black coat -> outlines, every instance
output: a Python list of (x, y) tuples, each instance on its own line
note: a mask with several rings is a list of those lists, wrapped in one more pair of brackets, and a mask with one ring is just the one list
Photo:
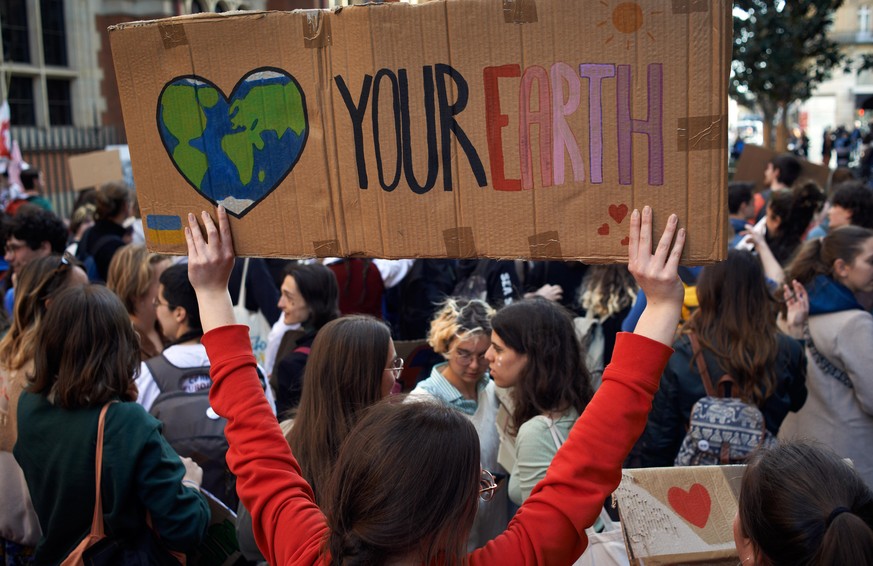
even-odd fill
[[(675, 352), (671, 357), (662, 376), (659, 389), (655, 396), (645, 431), (641, 440), (641, 464), (646, 467), (657, 467), (672, 466), (686, 433), (693, 405), (706, 394), (703, 383), (693, 360), (690, 339), (684, 334), (674, 345)], [(803, 405), (807, 396), (806, 383), (806, 357), (802, 343), (780, 333), (777, 337), (779, 350), (776, 362), (777, 389), (760, 407), (769, 432), (775, 436), (788, 411), (797, 412)], [(711, 378), (716, 382), (726, 373), (719, 365), (711, 352), (705, 351), (704, 355)]]

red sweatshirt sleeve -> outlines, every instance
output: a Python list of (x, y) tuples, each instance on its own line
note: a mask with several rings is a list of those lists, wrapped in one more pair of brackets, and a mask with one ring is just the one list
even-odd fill
[(255, 538), (259, 548), (271, 564), (315, 564), (321, 561), (320, 551), (327, 529), (324, 517), (315, 503), (312, 490), (304, 479), (267, 401), (256, 372), (256, 361), (252, 354), (247, 327), (235, 325), (216, 328), (202, 338), (210, 360), (213, 385), (210, 392), (210, 403), (215, 411), (228, 420), (225, 432), (229, 445), (227, 460), (230, 469), (237, 477), (237, 490), (241, 500), (251, 513)]
[(637, 439), (642, 434), (661, 375), (672, 352), (672, 348), (638, 335), (619, 333), (611, 363), (605, 370), (601, 386), (574, 426), (566, 441), (557, 453), (545, 476), (519, 510), (505, 533), (470, 555), (470, 566), (491, 565), (571, 564), (588, 547), (584, 529), (594, 523), (607, 496), (616, 489), (621, 479), (621, 466)]

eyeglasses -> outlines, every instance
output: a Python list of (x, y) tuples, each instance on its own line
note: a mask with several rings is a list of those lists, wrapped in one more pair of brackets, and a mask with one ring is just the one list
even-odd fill
[(479, 496), (482, 501), (488, 502), (493, 498), (498, 486), (492, 473), (487, 470), (482, 469), (480, 473), (480, 483)]
[(487, 360), (484, 353), (482, 354), (476, 355), (472, 352), (462, 349), (455, 349), (456, 356), (457, 361), (464, 365), (468, 365), (473, 362), (474, 357), (479, 365), (487, 364)]
[(12, 243), (7, 241), (5, 245), (5, 253), (14, 253), (23, 248), (28, 244), (24, 243)]
[(153, 304), (154, 308), (158, 308), (160, 306), (165, 306), (169, 308), (170, 308), (170, 304), (161, 302), (159, 298), (155, 297), (153, 300)]
[(392, 362), (392, 366), (385, 368), (385, 371), (391, 371), (394, 379), (397, 380), (404, 368), (404, 362), (403, 358), (399, 357), (395, 357)]

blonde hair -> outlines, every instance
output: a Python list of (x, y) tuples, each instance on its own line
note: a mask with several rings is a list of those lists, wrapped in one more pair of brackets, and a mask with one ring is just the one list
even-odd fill
[(485, 334), (490, 336), (491, 330), (491, 319), (495, 313), (494, 309), (483, 301), (476, 299), (471, 300), (449, 298), (444, 302), (432, 321), (427, 339), (434, 352), (447, 357), (452, 344), (455, 339), (463, 340), (475, 335)]
[(582, 307), (586, 312), (592, 311), (597, 318), (604, 320), (616, 314), (635, 303), (638, 286), (625, 265), (597, 265), (590, 267), (583, 281), (580, 302)]
[(168, 256), (148, 252), (144, 245), (129, 244), (122, 247), (115, 253), (109, 265), (107, 281), (107, 287), (117, 295), (121, 300), (129, 314), (134, 314), (136, 302), (147, 293), (152, 282), (156, 264), (169, 260)]

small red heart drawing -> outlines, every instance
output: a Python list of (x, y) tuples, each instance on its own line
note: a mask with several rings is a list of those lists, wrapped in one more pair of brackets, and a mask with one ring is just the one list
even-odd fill
[(604, 236), (605, 236), (609, 235), (610, 231), (609, 225), (605, 223), (600, 227), (599, 227), (597, 231), (599, 235)]
[(630, 236), (626, 237), (620, 242), (622, 246), (628, 246), (629, 244), (629, 237)]
[(628, 207), (624, 203), (619, 205), (610, 205), (608, 211), (609, 215), (619, 224), (624, 220), (628, 213)]
[(698, 483), (694, 483), (688, 491), (677, 487), (671, 487), (668, 491), (668, 500), (670, 504), (679, 515), (687, 521), (701, 529), (705, 527), (708, 521), (711, 509), (711, 499), (710, 495), (705, 487)]

